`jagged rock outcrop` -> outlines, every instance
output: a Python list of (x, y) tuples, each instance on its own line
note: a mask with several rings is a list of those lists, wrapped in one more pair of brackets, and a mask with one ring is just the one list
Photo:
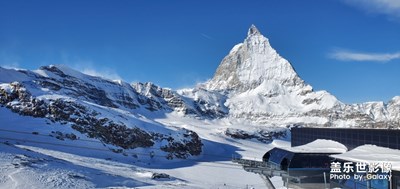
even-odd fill
[[(116, 152), (121, 152), (124, 150), (134, 149), (139, 147), (146, 148), (155, 146), (159, 146), (160, 150), (165, 152), (168, 159), (179, 158), (186, 158), (190, 156), (195, 156), (200, 154), (202, 150), (202, 143), (197, 134), (189, 130), (176, 128), (172, 130), (164, 128), (160, 129), (156, 127), (164, 127), (155, 123), (151, 127), (147, 126), (143, 128), (131, 122), (143, 124), (138, 117), (134, 117), (133, 111), (142, 106), (147, 107), (154, 107), (150, 97), (143, 102), (146, 97), (139, 93), (132, 86), (121, 83), (117, 83), (99, 78), (87, 76), (75, 71), (64, 68), (59, 68), (55, 66), (43, 67), (35, 72), (23, 70), (19, 71), (13, 70), (8, 70), (16, 75), (21, 74), (19, 79), (13, 78), (13, 80), (20, 80), (8, 83), (2, 82), (0, 85), (0, 104), (10, 109), (14, 112), (22, 115), (35, 117), (46, 118), (53, 122), (59, 122), (63, 124), (69, 124), (74, 129), (91, 138), (97, 139), (103, 143), (113, 145), (120, 150), (110, 149)], [(54, 135), (57, 139), (74, 138), (72, 134), (62, 134), (55, 132)], [(159, 89), (167, 93), (160, 97), (170, 97), (171, 95), (167, 90)], [(158, 111), (169, 105), (161, 105), (156, 107)], [(119, 114), (117, 118), (109, 112), (115, 112)], [(8, 71), (0, 67), (1, 72)], [(121, 112), (125, 109), (130, 111)], [(5, 80), (8, 78), (1, 78)]]
[(264, 143), (269, 143), (273, 141), (275, 139), (286, 138), (287, 136), (287, 130), (283, 129), (272, 131), (267, 130), (259, 129), (255, 131), (249, 131), (238, 129), (233, 129), (229, 128), (224, 131), (225, 135), (235, 139), (254, 139)]

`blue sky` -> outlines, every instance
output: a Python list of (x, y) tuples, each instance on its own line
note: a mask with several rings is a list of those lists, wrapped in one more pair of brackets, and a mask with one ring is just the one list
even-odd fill
[(112, 79), (119, 78), (129, 82), (138, 81), (142, 82), (151, 81), (163, 87), (169, 87), (174, 89), (193, 86), (197, 83), (211, 78), (220, 62), (234, 45), (243, 41), (251, 24), (255, 24), (264, 35), (269, 38), (272, 46), (284, 57), (290, 61), (300, 76), (317, 90), (327, 90), (344, 102), (351, 103), (380, 100), (387, 101), (396, 95), (400, 95), (400, 3), (395, 0), (299, 0), (203, 1), (121, 0), (117, 1), (105, 0), (62, 0), (12, 1), (0, 0), (0, 65), (7, 67), (16, 67), (36, 70), (39, 66), (53, 64), (64, 64), (87, 73), (101, 75)]

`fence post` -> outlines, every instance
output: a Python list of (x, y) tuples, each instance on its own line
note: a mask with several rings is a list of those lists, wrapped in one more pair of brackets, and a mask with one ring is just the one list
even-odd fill
[(289, 179), (288, 176), (286, 180), (287, 182), (286, 183), (287, 189), (289, 189)]

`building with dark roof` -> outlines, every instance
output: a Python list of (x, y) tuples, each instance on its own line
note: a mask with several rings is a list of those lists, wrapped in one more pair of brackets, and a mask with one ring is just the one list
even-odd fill
[(347, 151), (347, 148), (343, 145), (337, 142), (329, 140), (317, 140), (310, 143), (300, 146), (295, 147), (291, 147), (289, 143), (282, 142), (273, 144), (273, 148), (264, 154), (263, 161), (268, 163), (271, 167), (277, 170), (281, 170), (286, 172), (288, 176), (296, 180), (296, 182), (300, 182), (304, 183), (308, 182), (312, 182), (316, 183), (320, 182), (324, 182), (324, 173), (328, 174), (330, 170), (330, 162), (331, 160), (330, 155), (343, 153)]

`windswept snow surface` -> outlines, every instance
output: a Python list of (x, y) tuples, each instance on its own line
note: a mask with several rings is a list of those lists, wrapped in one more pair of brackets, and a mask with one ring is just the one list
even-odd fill
[[(168, 160), (154, 149), (155, 157), (151, 158), (149, 154), (149, 149), (137, 149), (130, 151), (125, 154), (114, 153), (109, 150), (112, 146), (105, 145), (93, 139), (88, 138), (66, 125), (51, 123), (46, 119), (23, 116), (13, 113), (8, 108), (0, 107), (0, 119), (2, 123), (0, 129), (0, 188), (244, 188), (248, 187), (259, 188), (265, 188), (264, 182), (258, 175), (246, 172), (238, 165), (230, 162), (232, 155), (241, 156), (254, 159), (262, 157), (263, 153), (267, 150), (265, 144), (256, 141), (236, 140), (227, 137), (221, 132), (226, 127), (233, 127), (224, 122), (195, 120), (172, 114), (156, 121), (166, 125), (182, 127), (193, 130), (198, 133), (203, 140), (203, 152), (199, 157), (187, 159)], [(60, 140), (55, 137), (50, 137), (57, 131), (64, 133), (72, 133), (78, 136), (79, 140)], [(153, 173), (165, 173), (170, 175), (170, 179), (151, 179)], [(132, 156), (136, 154), (138, 158)]]

